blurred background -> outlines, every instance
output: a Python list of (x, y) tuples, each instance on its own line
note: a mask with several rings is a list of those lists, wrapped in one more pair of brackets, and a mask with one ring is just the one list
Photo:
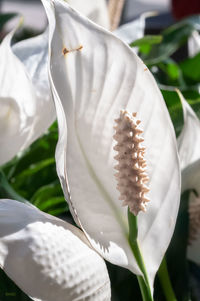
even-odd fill
[[(121, 20), (121, 24), (129, 22), (139, 17), (142, 13), (150, 11), (158, 11), (161, 16), (154, 18), (150, 21), (149, 26), (151, 27), (162, 28), (172, 23), (173, 21), (172, 16), (170, 12), (171, 11), (170, 6), (170, 0), (126, 0), (125, 2)], [(37, 30), (42, 31), (46, 24), (46, 19), (44, 11), (41, 4), (40, 0), (28, 0), (30, 1), (22, 0), (0, 0), (0, 6), (1, 12), (18, 12), (25, 16), (25, 24), (29, 27), (33, 27)]]
[[(122, 0), (123, 4), (123, 9), (121, 17), (120, 24), (124, 24), (138, 18), (142, 14), (146, 12), (157, 12), (159, 15), (146, 19), (146, 29), (147, 33), (158, 33), (163, 29), (174, 23), (175, 21), (187, 16), (200, 13), (200, 1), (198, 0), (133, 0)], [(33, 28), (40, 33), (46, 26), (47, 22), (43, 8), (40, 0), (0, 0), (0, 11), (4, 13), (12, 12), (16, 12), (20, 13), (24, 16), (25, 20), (25, 25), (28, 27)], [(8, 28), (12, 28), (12, 22)]]

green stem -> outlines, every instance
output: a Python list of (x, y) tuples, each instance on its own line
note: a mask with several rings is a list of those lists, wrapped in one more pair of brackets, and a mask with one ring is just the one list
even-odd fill
[(153, 298), (151, 292), (150, 285), (147, 273), (145, 266), (140, 249), (138, 243), (137, 238), (138, 230), (137, 221), (137, 217), (132, 214), (128, 209), (129, 232), (129, 241), (133, 254), (140, 269), (143, 274), (143, 276), (137, 276), (143, 300), (144, 301), (153, 301)]
[(164, 294), (167, 301), (177, 301), (175, 294), (173, 290), (172, 286), (168, 272), (167, 265), (165, 257), (164, 257), (159, 269), (158, 274), (159, 280), (163, 289)]
[(149, 292), (146, 284), (144, 280), (143, 276), (138, 276), (137, 274), (137, 277), (140, 289), (142, 296), (142, 300), (144, 301), (148, 301), (152, 300), (152, 298), (149, 294)]
[(15, 191), (12, 187), (7, 180), (7, 179), (2, 170), (0, 170), (0, 185), (3, 189), (5, 192), (7, 196), (8, 197), (19, 201), (23, 203), (28, 203), (28, 201), (26, 200)]

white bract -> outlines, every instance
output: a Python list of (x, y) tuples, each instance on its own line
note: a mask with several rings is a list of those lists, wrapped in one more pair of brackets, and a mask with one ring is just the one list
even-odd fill
[(110, 281), (105, 263), (99, 255), (89, 247), (89, 244), (83, 232), (77, 228), (61, 220), (42, 212), (33, 206), (24, 204), (11, 200), (0, 200), (0, 265), (12, 280), (27, 294), (34, 300), (51, 301), (73, 301), (78, 300), (82, 301), (86, 300), (91, 301), (110, 301)]
[(180, 159), (180, 163), (182, 170), (182, 192), (188, 189), (195, 189), (200, 197), (200, 152), (199, 153), (200, 147), (200, 121), (191, 107), (184, 98), (180, 92), (178, 92), (182, 105), (184, 117), (184, 126), (180, 135), (177, 140)]
[[(178, 92), (182, 105), (184, 118), (184, 126), (182, 131), (177, 141), (180, 158), (180, 162), (182, 169), (182, 192), (183, 192), (189, 189), (194, 189), (198, 195), (197, 199), (193, 194), (190, 200), (190, 207), (192, 202), (199, 200), (200, 194), (200, 121), (191, 107), (184, 98), (182, 94)], [(199, 234), (197, 239), (193, 240), (188, 247), (188, 258), (200, 264), (200, 255), (199, 257), (200, 249), (200, 231), (196, 230)]]
[(200, 159), (200, 121), (191, 107), (187, 102), (179, 91), (178, 92), (178, 93), (183, 109), (184, 125), (181, 133), (177, 140), (178, 146), (178, 150), (180, 158), (180, 165), (182, 170), (199, 159)]
[(152, 284), (156, 273), (170, 241), (174, 229), (179, 205), (180, 193), (180, 176), (175, 135), (166, 106), (160, 92), (152, 75), (143, 63), (126, 44), (107, 31), (91, 22), (72, 9), (63, 0), (43, 0), (49, 21), (49, 74), (56, 107), (59, 127), (59, 140), (56, 153), (57, 171), (67, 200), (75, 220), (82, 228), (86, 234), (92, 246), (106, 259), (113, 263), (127, 268), (137, 274), (142, 274), (133, 256), (128, 240), (128, 232), (127, 209), (122, 207), (114, 176), (114, 144), (113, 133), (114, 119), (118, 117), (121, 109), (126, 109), (129, 113), (138, 112), (138, 118), (142, 121), (147, 160), (150, 191), (148, 195), (151, 200), (146, 213), (139, 214), (138, 219), (139, 232), (138, 239), (148, 273)]
[[(12, 31), (5, 37), (0, 46), (0, 102), (1, 106), (0, 119), (0, 165), (4, 164), (14, 157), (18, 152), (23, 150), (27, 147), (43, 133), (44, 133), (55, 119), (55, 110), (50, 91), (48, 81), (47, 64), (47, 60), (44, 55), (48, 50), (42, 47), (48, 43), (44, 40), (47, 38), (47, 34), (31, 39), (27, 42), (23, 42), (16, 46), (16, 55), (14, 54), (10, 44), (15, 31)], [(37, 47), (40, 43), (40, 48)], [(25, 60), (24, 64), (21, 62)]]

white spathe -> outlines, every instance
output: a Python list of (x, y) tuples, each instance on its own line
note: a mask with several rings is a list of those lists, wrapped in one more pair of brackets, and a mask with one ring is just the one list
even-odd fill
[(150, 192), (148, 196), (151, 200), (146, 213), (141, 213), (138, 218), (139, 230), (138, 239), (152, 287), (154, 278), (171, 238), (175, 224), (179, 205), (180, 193), (180, 174), (175, 135), (168, 112), (160, 92), (152, 75), (143, 63), (126, 44), (112, 34), (91, 22), (69, 7), (64, 1), (58, 0), (51, 1), (43, 0), (49, 21), (49, 74), (56, 107), (59, 127), (59, 140), (56, 153), (57, 170), (64, 192), (72, 213), (76, 221), (83, 229), (94, 248), (106, 259), (113, 263), (127, 268), (137, 274), (141, 273), (132, 254), (128, 241), (127, 208), (122, 208), (122, 202), (118, 200), (119, 194), (116, 188), (116, 182), (114, 176), (114, 157), (115, 153), (113, 149), (114, 119), (118, 117), (121, 109), (125, 109), (130, 112), (138, 112), (138, 118), (142, 121), (147, 158)]
[(73, 301), (78, 300), (82, 301), (86, 300), (91, 301), (109, 301), (111, 297), (109, 276), (107, 270), (104, 260), (94, 251), (90, 247), (85, 235), (77, 228), (61, 220), (42, 212), (33, 206), (20, 203), (13, 200), (0, 200), (0, 265), (12, 280), (27, 294), (34, 300), (51, 301)]
[(15, 31), (14, 30), (5, 37), (0, 46), (0, 102), (1, 106), (0, 119), (0, 166), (13, 158), (18, 152), (23, 150), (31, 144), (35, 140), (44, 133), (55, 119), (55, 110), (50, 91), (49, 86), (47, 68), (47, 58), (45, 59), (47, 40), (47, 34), (46, 33), (38, 37), (22, 42), (15, 46), (16, 55), (11, 47), (11, 40)]

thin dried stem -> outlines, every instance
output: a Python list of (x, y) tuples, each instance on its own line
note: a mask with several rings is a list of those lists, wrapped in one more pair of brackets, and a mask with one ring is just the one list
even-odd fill
[(122, 13), (125, 2), (125, 0), (109, 0), (108, 4), (109, 18), (110, 16), (111, 31), (115, 30), (118, 26), (119, 25)]

